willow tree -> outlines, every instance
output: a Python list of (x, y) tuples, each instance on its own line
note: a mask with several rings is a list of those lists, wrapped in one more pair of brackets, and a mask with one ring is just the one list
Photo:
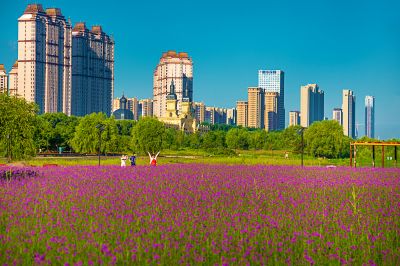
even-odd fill
[(140, 119), (138, 123), (133, 127), (132, 132), (132, 148), (136, 151), (145, 153), (149, 152), (154, 154), (162, 149), (163, 143), (165, 136), (165, 128), (164, 124), (155, 118), (145, 117)]
[(118, 130), (114, 118), (109, 118), (103, 113), (91, 113), (93, 114), (87, 115), (80, 119), (72, 140), (71, 143), (74, 150), (79, 153), (95, 153), (99, 150), (99, 146), (101, 142), (101, 153), (115, 152), (117, 148), (117, 138)]
[(35, 148), (33, 136), (35, 129), (35, 119), (38, 108), (34, 103), (28, 103), (24, 99), (8, 96), (5, 94), (0, 93), (0, 154), (7, 157), (9, 161), (21, 159), (35, 155)]

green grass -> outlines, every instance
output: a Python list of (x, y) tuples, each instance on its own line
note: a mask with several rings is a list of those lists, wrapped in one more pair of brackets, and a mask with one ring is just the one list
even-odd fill
[[(177, 151), (171, 150), (163, 150), (158, 159), (158, 164), (161, 165), (165, 164), (186, 163), (217, 164), (240, 165), (238, 164), (249, 165), (261, 164), (266, 165), (301, 165), (301, 158), (300, 154), (289, 153), (289, 159), (284, 158), (285, 150), (235, 150), (237, 156), (233, 156), (213, 155), (201, 149), (182, 149)], [(38, 166), (49, 164), (66, 165), (98, 165), (98, 156), (91, 157), (36, 157), (26, 160), (18, 162), (12, 162), (18, 164)], [(340, 159), (315, 158), (304, 154), (304, 165), (309, 166), (324, 166), (328, 165), (345, 166), (349, 166), (349, 158)], [(101, 156), (101, 165), (120, 165), (120, 158), (117, 156)], [(357, 167), (372, 167), (372, 160), (367, 156), (357, 158)], [(149, 160), (148, 156), (142, 155), (137, 156), (137, 165), (145, 165), (149, 164)], [(385, 167), (395, 167), (395, 161), (391, 161), (385, 160)], [(381, 157), (376, 157), (376, 167), (381, 167)], [(6, 158), (0, 158), (0, 164), (7, 164)]]

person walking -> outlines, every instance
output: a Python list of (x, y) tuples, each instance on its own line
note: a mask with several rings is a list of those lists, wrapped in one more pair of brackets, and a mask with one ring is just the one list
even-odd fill
[(129, 161), (130, 159), (131, 166), (136, 166), (136, 161), (135, 163), (136, 158), (136, 154), (132, 154), (134, 155), (130, 156)]
[(121, 160), (121, 167), (125, 167), (126, 165), (127, 156), (126, 155), (122, 155)]
[(160, 152), (160, 151), (155, 155), (150, 154), (150, 152), (148, 152), (148, 153), (150, 160), (150, 165), (152, 166), (156, 166), (157, 164), (157, 158)]

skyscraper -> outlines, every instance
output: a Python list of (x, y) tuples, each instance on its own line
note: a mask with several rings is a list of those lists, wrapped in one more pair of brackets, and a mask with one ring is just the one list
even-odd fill
[(370, 138), (374, 138), (375, 136), (375, 97), (373, 96), (366, 96), (365, 99), (365, 135)]
[(262, 88), (266, 92), (276, 92), (279, 94), (277, 104), (278, 102), (277, 111), (277, 130), (281, 130), (285, 128), (285, 117), (284, 94), (284, 72), (281, 70), (259, 70), (258, 75), (259, 82), (258, 87)]
[(164, 117), (166, 113), (166, 99), (171, 83), (174, 82), (177, 98), (177, 106), (178, 114), (180, 114), (182, 101), (193, 102), (193, 65), (192, 60), (187, 53), (183, 52), (178, 53), (174, 51), (168, 51), (163, 54), (154, 72), (153, 83), (153, 111), (155, 116), (160, 117)]
[(236, 105), (237, 113), (237, 126), (247, 127), (248, 125), (248, 102), (246, 101), (237, 101)]
[(343, 117), (343, 125), (344, 135), (348, 136), (352, 138), (355, 138), (355, 96), (352, 90), (343, 90), (343, 101), (342, 105)]
[(290, 111), (289, 114), (289, 126), (295, 126), (300, 125), (300, 112), (298, 111)]
[(3, 64), (0, 64), (0, 93), (7, 93), (8, 91), (8, 77), (5, 68)]
[(300, 118), (302, 127), (309, 127), (313, 122), (318, 121), (322, 121), (324, 118), (324, 91), (320, 90), (317, 84), (309, 84), (301, 87), (301, 99), (300, 103), (301, 109), (301, 114)]
[(343, 124), (343, 113), (341, 108), (334, 108), (333, 110), (332, 119), (336, 121), (342, 126)]
[(256, 87), (249, 87), (248, 90), (248, 127), (257, 128), (264, 128), (264, 91), (262, 88)]
[(17, 94), (23, 97), (29, 102), (34, 102), (38, 104), (40, 113), (55, 112), (63, 112), (69, 116), (71, 113), (71, 26), (69, 21), (66, 21), (59, 8), (49, 8), (45, 11), (41, 4), (29, 4), (24, 13), (18, 20), (18, 87)]
[(277, 92), (264, 92), (264, 126), (267, 131), (271, 131), (279, 129), (278, 128), (278, 105), (279, 93)]
[(103, 112), (110, 116), (112, 109), (112, 103), (114, 92), (114, 40), (103, 31), (101, 26), (93, 26), (91, 30), (87, 29), (85, 23), (76, 23), (72, 31), (72, 100), (72, 114), (78, 116), (83, 116), (95, 112)]

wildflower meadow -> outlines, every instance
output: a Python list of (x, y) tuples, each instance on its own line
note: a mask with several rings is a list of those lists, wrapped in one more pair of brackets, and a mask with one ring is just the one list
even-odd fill
[[(12, 174), (4, 174), (0, 181), (0, 265), (190, 265), (400, 265), (400, 169), (354, 169), (345, 167), (331, 168), (324, 167), (216, 165), (190, 164), (172, 164), (154, 167), (145, 166), (131, 167), (104, 166), (34, 167), (25, 169), (29, 175), (14, 179)], [(22, 174), (24, 169), (14, 169)]]

